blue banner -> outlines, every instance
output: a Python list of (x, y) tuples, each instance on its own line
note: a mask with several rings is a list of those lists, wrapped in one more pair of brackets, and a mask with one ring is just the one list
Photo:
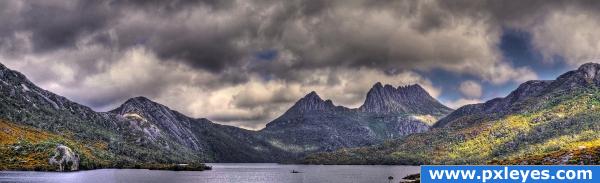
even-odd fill
[(518, 165), (498, 166), (464, 166), (458, 165), (454, 166), (441, 166), (425, 165), (421, 167), (421, 183), (444, 183), (448, 182), (477, 183), (563, 183), (567, 182), (574, 183), (600, 183), (600, 166), (561, 166), (557, 165), (543, 166), (522, 166)]

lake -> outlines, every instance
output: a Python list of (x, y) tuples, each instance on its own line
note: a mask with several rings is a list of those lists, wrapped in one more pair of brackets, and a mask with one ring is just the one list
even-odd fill
[[(388, 183), (388, 176), (394, 176), (394, 182), (399, 182), (403, 176), (420, 172), (418, 166), (396, 166), (374, 165), (288, 165), (261, 163), (219, 163), (215, 164), (209, 164), (214, 170), (195, 172), (183, 172), (151, 170), (117, 169), (105, 169), (65, 173), (53, 172), (0, 171), (0, 182), (29, 183), (78, 183), (82, 182), (91, 183), (270, 183), (274, 182), (279, 183), (336, 183), (340, 182), (347, 183)], [(291, 173), (292, 169), (302, 173)]]

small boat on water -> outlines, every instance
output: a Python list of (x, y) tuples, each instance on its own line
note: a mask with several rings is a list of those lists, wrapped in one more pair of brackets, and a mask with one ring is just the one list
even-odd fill
[(292, 170), (291, 173), (303, 173), (295, 170)]

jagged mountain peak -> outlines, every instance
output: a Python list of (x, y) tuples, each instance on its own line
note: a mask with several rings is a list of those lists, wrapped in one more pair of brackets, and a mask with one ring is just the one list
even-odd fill
[(409, 84), (411, 85), (398, 86), (397, 90), (398, 89), (413, 90), (418, 90), (425, 91), (424, 87), (423, 89), (419, 84)]
[(293, 107), (289, 109), (288, 112), (301, 112), (299, 113), (310, 111), (329, 110), (335, 108), (335, 106), (331, 100), (324, 100), (314, 91), (312, 91), (296, 102)]
[[(287, 144), (286, 148), (296, 152), (305, 151), (309, 152), (320, 151), (330, 151), (342, 147), (350, 147), (367, 146), (382, 142), (386, 139), (402, 137), (409, 134), (423, 132), (429, 130), (430, 119), (434, 120), (452, 111), (431, 98), (432, 101), (422, 101), (424, 96), (429, 96), (420, 86), (414, 85), (395, 87), (391, 85), (384, 85), (378, 82), (374, 84), (369, 94), (366, 107), (355, 109), (351, 109), (341, 106), (334, 106), (331, 100), (323, 100), (315, 92), (311, 92), (301, 99), (285, 113), (268, 124), (260, 133), (267, 135), (267, 139), (272, 136), (278, 143)], [(419, 98), (413, 96), (423, 96)], [(416, 98), (414, 100), (408, 98)], [(425, 104), (418, 103), (425, 102)]]
[(402, 93), (406, 95), (422, 95), (425, 97), (430, 96), (428, 97), (432, 98), (425, 89), (418, 84), (401, 85), (397, 87), (397, 88), (389, 84), (387, 84), (383, 85), (382, 83), (378, 82), (377, 83), (373, 85), (373, 86), (368, 93), (367, 96), (371, 95), (375, 95), (382, 94), (382, 92)]
[(368, 91), (364, 104), (358, 109), (366, 112), (383, 113), (398, 113), (435, 114), (445, 114), (451, 111), (451, 109), (441, 104), (435, 99), (424, 89), (420, 85), (416, 84), (395, 87), (388, 84), (384, 85), (378, 82)]
[(372, 89), (387, 88), (404, 89), (412, 88), (417, 89), (421, 89), (425, 90), (418, 84), (413, 84), (403, 85), (399, 85), (397, 88), (390, 84), (385, 84), (385, 85), (380, 82), (376, 82), (372, 87)]
[(314, 91), (311, 91), (311, 92), (304, 96), (303, 99), (312, 100), (322, 100), (320, 96)]
[(376, 82), (373, 86), (372, 88), (383, 88), (383, 84), (380, 82)]

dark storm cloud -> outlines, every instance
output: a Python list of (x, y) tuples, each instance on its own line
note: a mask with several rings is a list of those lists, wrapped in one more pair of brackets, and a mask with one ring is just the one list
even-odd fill
[(525, 21), (539, 21), (549, 14), (564, 10), (570, 8), (574, 8), (578, 11), (582, 12), (591, 12), (595, 14), (600, 10), (600, 3), (593, 0), (539, 0), (517, 1), (506, 1), (500, 0), (480, 1), (458, 0), (456, 1), (437, 1), (440, 7), (448, 14), (459, 16), (466, 16), (484, 19), (491, 22), (490, 24), (501, 26), (504, 25), (512, 25), (522, 23)]
[[(192, 66), (216, 72), (221, 71), (228, 67), (240, 66), (245, 63), (240, 60), (258, 50), (254, 46), (262, 47), (277, 46), (290, 51), (301, 60), (291, 65), (274, 65), (268, 72), (301, 68), (344, 67), (363, 67), (384, 68), (395, 67), (408, 68), (415, 67), (415, 63), (444, 58), (450, 64), (467, 59), (470, 55), (453, 55), (449, 54), (427, 55), (432, 52), (421, 52), (408, 45), (389, 45), (390, 33), (376, 27), (361, 30), (361, 26), (370, 26), (369, 22), (341, 16), (340, 13), (355, 10), (364, 16), (388, 11), (399, 17), (416, 17), (411, 26), (419, 32), (425, 32), (441, 30), (455, 18), (464, 17), (494, 21), (496, 26), (530, 17), (546, 12), (551, 9), (572, 5), (593, 11), (600, 6), (592, 1), (437, 1), (433, 3), (420, 3), (416, 1), (249, 1), (184, 0), (170, 1), (146, 1), (130, 0), (126, 1), (58, 1), (54, 3), (46, 1), (25, 1), (19, 15), (6, 22), (18, 21), (16, 26), (2, 26), (16, 28), (12, 31), (31, 31), (33, 44), (35, 51), (45, 51), (75, 46), (79, 39), (95, 33), (96, 43), (115, 46), (106, 32), (113, 28), (119, 37), (118, 44), (122, 50), (132, 46), (145, 45), (152, 49), (158, 56), (166, 60), (181, 60)], [(233, 22), (222, 22), (204, 25), (190, 26), (188, 22), (195, 22), (181, 17), (198, 10), (205, 7), (208, 14), (221, 12), (225, 16), (240, 16), (226, 19)], [(137, 13), (149, 19), (130, 22), (122, 20)], [(293, 33), (299, 28), (307, 29), (305, 35), (298, 36), (300, 40), (293, 40)], [(201, 24), (210, 18), (188, 16), (198, 18), (197, 23)], [(238, 46), (239, 41), (246, 41), (253, 46)], [(0, 32), (4, 35), (13, 33), (2, 28)], [(390, 50), (390, 46), (400, 46), (399, 50)], [(344, 7), (348, 10), (333, 11), (338, 7)], [(270, 8), (272, 13), (261, 17)], [(238, 15), (235, 11), (248, 11)], [(239, 7), (246, 3), (250, 7)], [(310, 40), (315, 45), (307, 45)], [(302, 23), (302, 27), (293, 27)], [(373, 34), (362, 32), (367, 30)]]
[[(236, 46), (236, 41), (244, 40), (256, 44), (259, 39), (265, 45), (278, 44), (296, 54), (302, 60), (287, 68), (277, 67), (272, 70), (287, 70), (295, 68), (319, 68), (339, 65), (353, 67), (366, 66), (380, 68), (396, 65), (397, 60), (417, 61), (423, 59), (420, 55), (403, 54), (398, 58), (389, 54), (388, 45), (382, 44), (390, 35), (382, 32), (379, 36), (365, 37), (361, 40), (347, 39), (355, 34), (354, 30), (340, 30), (337, 21), (349, 21), (340, 19), (334, 15), (324, 13), (334, 5), (328, 1), (252, 1), (254, 10), (233, 18), (223, 24), (233, 24), (224, 26), (219, 23), (202, 26), (191, 26), (182, 21), (190, 21), (175, 18), (173, 14), (189, 13), (203, 7), (209, 7), (207, 11), (235, 13), (236, 9), (233, 1), (80, 1), (62, 2), (54, 4), (27, 0), (21, 11), (22, 19), (16, 29), (32, 32), (32, 39), (35, 51), (43, 51), (75, 46), (77, 40), (88, 35), (114, 28), (119, 36), (118, 44), (122, 49), (140, 44), (150, 47), (160, 58), (187, 62), (192, 66), (218, 72), (228, 67), (241, 65), (240, 60), (254, 50), (250, 48)], [(294, 23), (305, 23), (304, 28), (308, 30), (307, 37), (298, 37), (316, 42), (317, 46), (327, 47), (327, 53), (323, 53), (322, 48), (305, 47), (303, 42), (297, 42), (284, 35), (290, 29), (295, 29)], [(139, 11), (149, 19), (133, 22), (124, 22), (120, 20)], [(282, 5), (275, 6), (272, 14), (268, 17), (258, 17), (257, 14), (264, 12), (270, 3)], [(100, 34), (95, 41), (102, 44), (111, 43), (105, 34)], [(325, 22), (312, 24), (308, 22), (311, 18)], [(207, 20), (196, 16), (199, 25)], [(428, 18), (436, 24), (442, 21)], [(175, 23), (168, 23), (171, 19)]]
[(65, 1), (63, 5), (44, 4), (42, 3), (39, 4), (33, 3), (26, 5), (21, 13), (23, 18), (20, 29), (32, 31), (34, 49), (39, 52), (49, 50), (66, 47), (73, 47), (79, 37), (96, 32), (97, 30), (105, 28), (112, 19), (113, 14), (109, 10), (108, 6), (100, 1), (72, 2)]
[[(23, 1), (18, 14), (10, 12), (10, 6), (3, 6), (2, 14), (9, 13), (13, 16), (3, 16), (2, 21), (6, 26), (0, 30), (4, 37), (9, 37), (16, 31), (31, 32), (33, 51), (38, 52), (53, 51), (59, 49), (75, 47), (79, 40), (93, 35), (95, 43), (99, 43), (108, 46), (115, 46), (106, 31), (113, 28), (117, 30), (117, 35), (122, 35), (119, 42), (123, 49), (140, 44), (145, 44), (154, 49), (159, 56), (166, 58), (172, 58), (190, 62), (191, 65), (212, 70), (221, 70), (225, 67), (227, 62), (233, 62), (239, 58), (235, 49), (230, 46), (231, 40), (238, 36), (236, 32), (246, 31), (244, 27), (238, 27), (228, 30), (217, 30), (220, 34), (208, 34), (199, 30), (193, 30), (187, 27), (176, 25), (177, 21), (167, 27), (161, 27), (149, 25), (137, 27), (128, 27), (128, 25), (119, 25), (120, 21), (123, 17), (127, 17), (129, 12), (141, 11), (148, 16), (166, 16), (199, 6), (210, 6), (216, 8), (227, 8), (232, 2), (210, 1), (55, 1)], [(149, 19), (149, 23), (156, 23)], [(168, 18), (163, 20), (169, 22)], [(5, 4), (10, 2), (4, 1)]]
[(234, 1), (228, 0), (173, 0), (169, 1), (159, 0), (112, 0), (110, 3), (111, 5), (119, 7), (125, 7), (133, 9), (141, 9), (145, 11), (149, 11), (157, 13), (171, 13), (180, 11), (188, 8), (192, 8), (196, 6), (208, 6), (214, 9), (226, 9), (232, 6)]
[[(255, 37), (257, 22), (247, 21), (240, 19), (229, 19), (234, 22), (222, 22), (229, 25), (213, 24), (200, 25), (209, 19), (210, 13), (226, 12), (232, 8), (234, 1), (200, 0), (156, 1), (144, 1), (134, 0), (130, 1), (115, 1), (110, 4), (127, 16), (129, 12), (135, 12), (149, 18), (142, 20), (136, 20), (132, 22), (124, 21), (114, 27), (120, 36), (119, 45), (125, 47), (142, 44), (150, 48), (160, 57), (166, 60), (182, 61), (194, 67), (220, 73), (229, 66), (239, 66), (239, 61), (246, 50), (241, 50), (234, 45), (236, 40), (249, 36)], [(195, 11), (209, 11), (204, 17), (187, 17)], [(189, 25), (195, 23), (199, 25)]]
[(10, 53), (19, 52), (21, 47), (23, 47), (23, 41), (18, 41), (13, 39), (15, 28), (20, 19), (19, 12), (19, 3), (12, 1), (0, 1), (0, 23), (2, 23), (2, 26), (0, 26), (0, 49), (6, 50)]
[[(148, 43), (152, 49), (156, 52), (159, 57), (166, 59), (172, 59), (184, 61), (194, 67), (206, 69), (212, 71), (219, 72), (230, 66), (239, 66), (237, 64), (241, 58), (245, 50), (239, 50), (234, 44), (233, 40), (243, 35), (237, 30), (224, 30), (217, 32), (206, 32), (183, 29), (172, 29), (157, 33), (159, 35), (150, 39)], [(243, 26), (239, 29), (245, 29)]]
[[(23, 60), (30, 65), (23, 66), (38, 83), (51, 83), (59, 89), (82, 88), (89, 92), (73, 91), (68, 96), (96, 108), (106, 108), (133, 96), (144, 95), (149, 97), (166, 98), (174, 88), (183, 85), (199, 88), (203, 91), (216, 91), (224, 88), (240, 86), (248, 83), (277, 81), (285, 88), (295, 84), (302, 86), (341, 86), (347, 79), (340, 74), (361, 71), (383, 78), (395, 76), (415, 70), (424, 74), (438, 70), (481, 80), (481, 85), (491, 84), (496, 85), (536, 78), (536, 74), (526, 65), (513, 64), (506, 60), (498, 46), (504, 30), (511, 29), (532, 33), (532, 45), (539, 45), (540, 34), (533, 30), (549, 30), (535, 26), (543, 22), (553, 13), (566, 11), (586, 14), (598, 19), (600, 4), (595, 1), (538, 0), (524, 1), (477, 1), (467, 0), (443, 1), (384, 0), (380, 1), (356, 0), (339, 1), (323, 0), (239, 0), (181, 0), (167, 1), (157, 0), (53, 1), (0, 1), (0, 56), (10, 60)], [(218, 121), (246, 121), (255, 125), (264, 123), (294, 101), (300, 93), (289, 94), (278, 89), (269, 89), (264, 92), (281, 93), (258, 100), (249, 96), (235, 95), (230, 107), (251, 112), (212, 115)], [(171, 68), (189, 75), (179, 75), (170, 71), (125, 64), (125, 59), (156, 59), (149, 63)], [(347, 101), (357, 101), (363, 88), (354, 88), (342, 91), (336, 91), (351, 96)], [(125, 72), (112, 73), (127, 65), (131, 71), (147, 69), (153, 74), (139, 73), (129, 75)], [(107, 90), (97, 89), (93, 82), (106, 82)], [(28, 67), (45, 62), (49, 67)], [(369, 70), (380, 71), (386, 74), (374, 74)], [(558, 54), (553, 51), (540, 54)], [(180, 92), (191, 92), (184, 88)], [(181, 69), (182, 65), (191, 70)], [(179, 109), (193, 108), (186, 106)]]

